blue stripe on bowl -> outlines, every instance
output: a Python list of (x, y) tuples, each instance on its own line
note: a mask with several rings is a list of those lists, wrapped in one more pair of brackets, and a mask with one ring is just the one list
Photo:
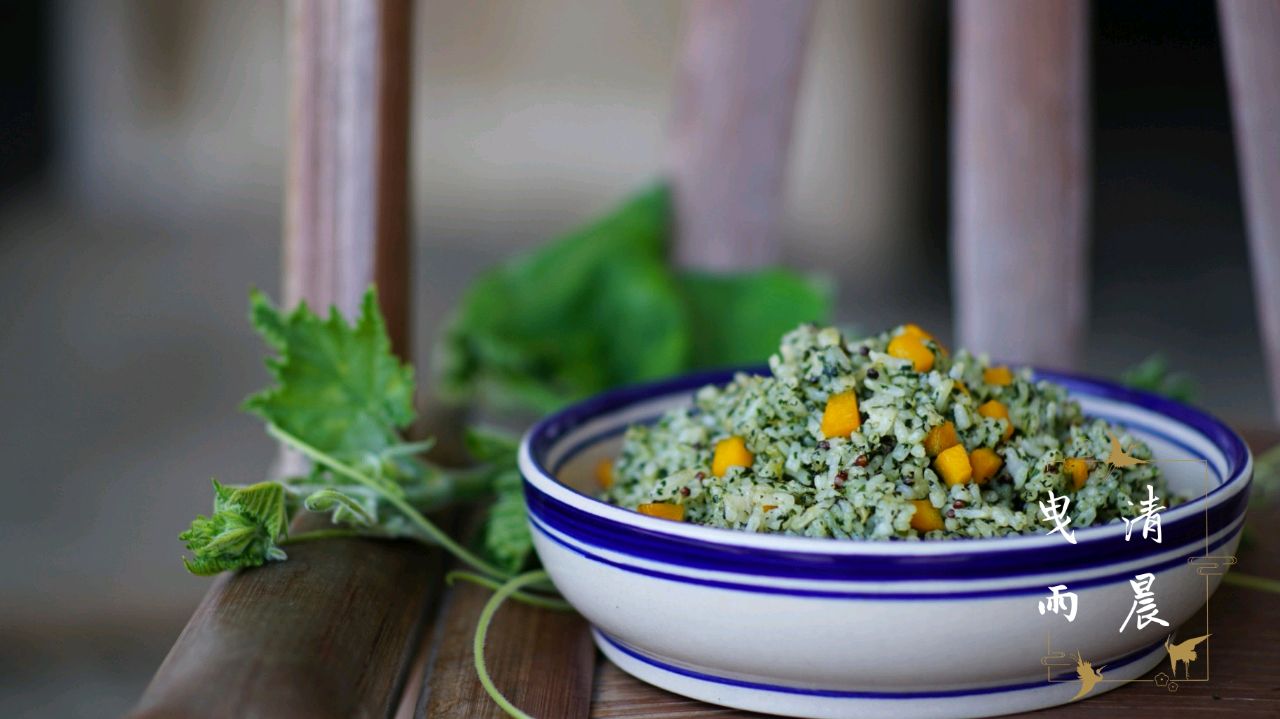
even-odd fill
[[(1046, 565), (1064, 573), (1110, 564), (1117, 564), (1152, 556), (1150, 540), (1125, 541), (1121, 535), (1088, 542), (1019, 549), (981, 550), (942, 555), (842, 555), (776, 550), (708, 543), (704, 540), (669, 535), (600, 518), (543, 494), (526, 482), (526, 499), (530, 513), (545, 525), (586, 544), (635, 557), (688, 568), (794, 579), (859, 581), (905, 581), (1007, 578), (1042, 573)], [(1203, 551), (1206, 527), (1201, 513), (1184, 520), (1164, 526), (1161, 550), (1183, 549)], [(1248, 494), (1242, 493), (1210, 509), (1208, 522), (1211, 533), (1231, 524), (1244, 513)]]
[[(968, 540), (971, 551), (925, 555), (843, 554), (758, 548), (684, 537), (601, 517), (549, 496), (526, 481), (526, 497), (531, 513), (542, 523), (582, 543), (644, 559), (690, 568), (796, 579), (872, 581), (905, 581), (1007, 578), (1040, 573), (1046, 565), (1065, 572), (1142, 559), (1152, 550), (1141, 541), (1125, 542), (1119, 533), (1045, 547), (994, 546), (995, 540)], [(1234, 523), (1245, 512), (1248, 492), (1241, 491), (1223, 501), (1212, 502), (1225, 486), (1238, 482), (1249, 457), (1243, 442), (1221, 422), (1199, 411), (1164, 398), (1102, 382), (1055, 373), (1037, 372), (1037, 377), (1063, 384), (1074, 394), (1115, 400), (1160, 413), (1199, 432), (1226, 458), (1227, 478), (1197, 502), (1211, 504), (1207, 509), (1164, 524), (1162, 549), (1203, 548), (1206, 536)], [(730, 380), (735, 372), (721, 371), (683, 377), (654, 384), (617, 390), (571, 407), (538, 423), (525, 438), (534, 467), (550, 478), (545, 458), (562, 438), (585, 423), (643, 401), (690, 392), (709, 383), (721, 384)], [(1174, 442), (1151, 426), (1142, 429)]]
[[(808, 589), (751, 584), (742, 582), (686, 576), (617, 561), (568, 543), (548, 530), (535, 516), (531, 515), (530, 523), (533, 530), (570, 551), (589, 560), (624, 571), (682, 584), (753, 593), (810, 598), (892, 601), (950, 601), (960, 599), (993, 599), (1014, 596), (1042, 595), (1046, 592), (1044, 582), (996, 589), (955, 591), (950, 589), (932, 592), (926, 591), (864, 592), (845, 590)], [(1141, 571), (1159, 572), (1186, 564), (1191, 558), (1208, 555), (1232, 541), (1241, 531), (1243, 524), (1242, 518), (1229, 532), (1206, 547), (1199, 543), (1180, 554), (1163, 562), (1143, 565)], [(1131, 569), (1085, 579), (1068, 579), (1071, 589), (1078, 590), (1131, 580), (1135, 573)], [(846, 577), (850, 580), (858, 580), (862, 577)]]
[[(900, 692), (855, 691), (791, 687), (718, 676), (669, 664), (641, 652), (614, 638), (594, 626), (592, 632), (610, 646), (632, 658), (662, 670), (702, 681), (762, 691), (842, 699), (868, 699), (903, 700), (976, 696), (1043, 688), (1052, 685), (1048, 680), (967, 689)], [(1164, 650), (1161, 641), (1099, 665), (1115, 670), (1150, 657), (1153, 653)], [(1068, 681), (1075, 678), (1074, 672), (1067, 672), (1054, 677), (1057, 681)]]

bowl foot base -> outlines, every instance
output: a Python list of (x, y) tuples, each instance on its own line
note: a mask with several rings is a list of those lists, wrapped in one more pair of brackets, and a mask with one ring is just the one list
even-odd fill
[[(933, 691), (922, 689), (916, 692), (854, 691), (838, 689), (795, 688), (718, 676), (707, 670), (676, 666), (617, 640), (592, 627), (594, 641), (608, 659), (629, 674), (647, 683), (677, 694), (726, 707), (779, 715), (817, 719), (876, 718), (908, 719), (989, 717), (1050, 707), (1070, 703), (1082, 685), (1077, 680), (1026, 682), (1001, 686)], [(1148, 648), (1105, 664), (1105, 680), (1094, 686), (1087, 696), (1094, 696), (1124, 685), (1125, 681), (1140, 678), (1166, 657), (1163, 645), (1158, 643)]]

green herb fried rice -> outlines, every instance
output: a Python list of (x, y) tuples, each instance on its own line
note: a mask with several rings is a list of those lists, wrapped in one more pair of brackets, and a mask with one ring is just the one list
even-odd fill
[[(787, 334), (769, 363), (773, 376), (738, 375), (726, 385), (700, 388), (692, 406), (669, 411), (654, 423), (629, 427), (622, 449), (606, 478), (605, 499), (621, 506), (707, 526), (818, 537), (873, 539), (980, 538), (1049, 531), (1039, 506), (1053, 495), (1069, 497), (1073, 529), (1135, 516), (1150, 483), (1164, 504), (1173, 505), (1157, 468), (1151, 463), (1116, 469), (1107, 464), (1112, 432), (1130, 457), (1151, 459), (1151, 449), (1118, 426), (1086, 416), (1060, 385), (1031, 379), (1029, 371), (990, 366), (986, 358), (961, 350), (951, 353), (913, 324), (863, 339), (846, 338), (835, 328), (804, 325)], [(939, 438), (949, 435), (951, 451), (939, 454)], [(993, 450), (984, 466), (975, 450)]]

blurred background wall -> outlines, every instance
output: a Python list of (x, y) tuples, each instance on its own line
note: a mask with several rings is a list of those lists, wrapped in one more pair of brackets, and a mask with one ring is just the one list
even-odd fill
[[(102, 716), (120, 712), (136, 698), (208, 583), (182, 571), (177, 533), (210, 503), (209, 477), (241, 483), (261, 479), (272, 451), (257, 422), (236, 412), (240, 399), (263, 383), (262, 348), (245, 323), (247, 290), (278, 287), (287, 91), (284, 4), (243, 0), (63, 0), (51, 3), (9, 2), (0, 7), (0, 382), (5, 499), (0, 510), (0, 716)], [(583, 221), (659, 171), (683, 7), (675, 0), (425, 2), (419, 2), (415, 30), (413, 181), (418, 357), (425, 357), (442, 317), (476, 271)], [(1209, 1), (1151, 4), (1099, 3), (1094, 9), (1094, 233), (1090, 371), (1110, 375), (1159, 349), (1199, 383), (1199, 402), (1239, 423), (1269, 422), (1248, 274), (1215, 16)], [(799, 101), (783, 235), (787, 263), (828, 274), (838, 283), (841, 321), (870, 329), (911, 319), (949, 336), (946, 224), (947, 7), (939, 2), (820, 1)]]

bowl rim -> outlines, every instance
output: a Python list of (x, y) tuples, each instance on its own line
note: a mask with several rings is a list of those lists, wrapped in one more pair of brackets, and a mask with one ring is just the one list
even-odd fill
[[(767, 374), (767, 365), (704, 371), (610, 390), (561, 409), (537, 422), (522, 437), (517, 461), (527, 488), (606, 522), (616, 522), (652, 536), (699, 542), (712, 547), (740, 550), (756, 549), (811, 555), (929, 558), (978, 550), (994, 553), (1063, 546), (1063, 538), (1041, 533), (998, 537), (924, 541), (849, 540), (752, 532), (663, 520), (613, 505), (561, 483), (545, 465), (544, 456), (576, 428), (642, 402), (691, 393), (708, 384), (723, 384), (740, 373)], [(1172, 399), (1084, 375), (1031, 367), (1036, 380), (1047, 380), (1067, 386), (1068, 392), (1117, 402), (1153, 413), (1200, 434), (1223, 456), (1226, 472), (1220, 483), (1206, 494), (1162, 512), (1163, 522), (1180, 521), (1199, 514), (1207, 514), (1207, 509), (1246, 489), (1252, 474), (1253, 458), (1244, 440), (1223, 422), (1207, 412)], [(1123, 536), (1124, 523), (1115, 522), (1074, 529), (1077, 544), (1097, 544)], [(583, 444), (602, 441), (598, 436)]]

